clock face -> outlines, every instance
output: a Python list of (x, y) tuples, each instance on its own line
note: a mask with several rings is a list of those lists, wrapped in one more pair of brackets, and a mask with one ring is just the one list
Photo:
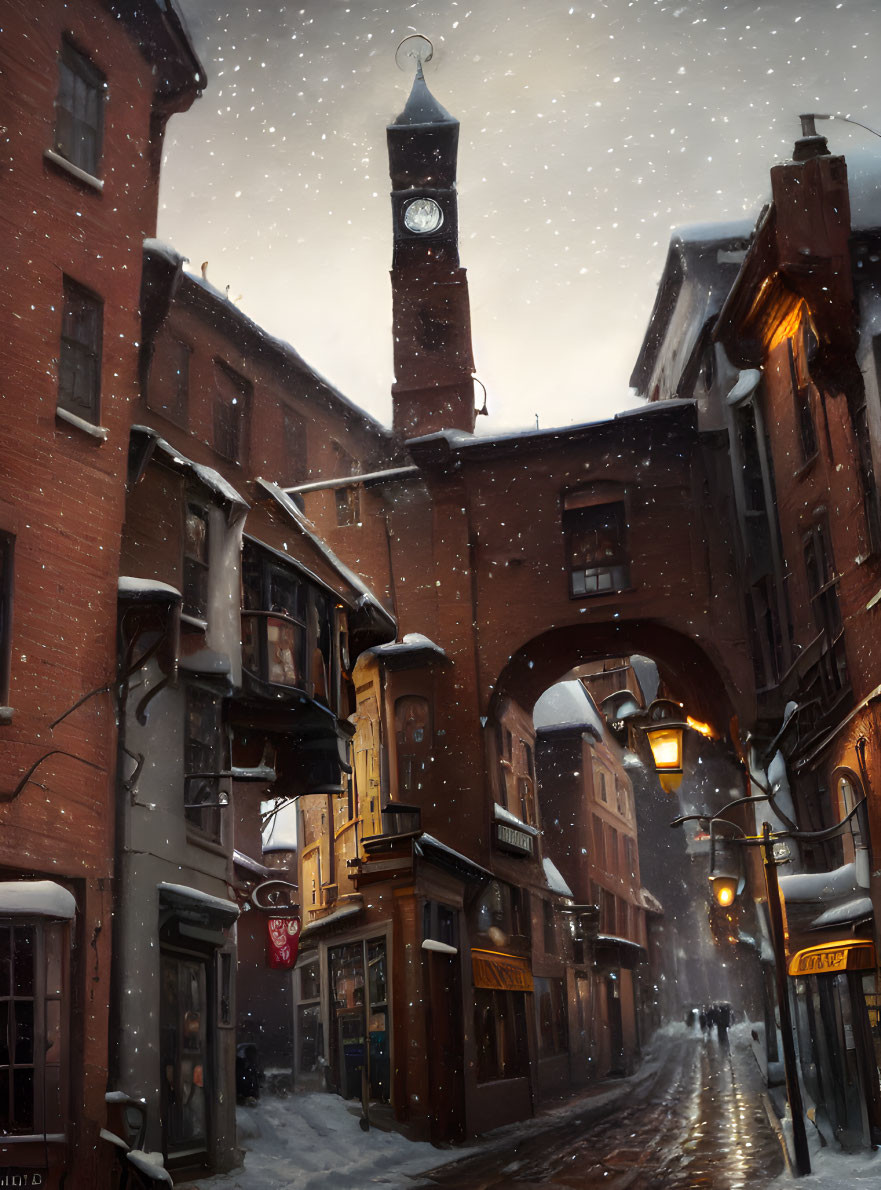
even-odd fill
[(443, 224), (443, 213), (438, 203), (430, 198), (422, 197), (415, 199), (408, 203), (403, 212), (403, 221), (405, 226), (409, 231), (420, 234), (424, 234), (436, 231)]

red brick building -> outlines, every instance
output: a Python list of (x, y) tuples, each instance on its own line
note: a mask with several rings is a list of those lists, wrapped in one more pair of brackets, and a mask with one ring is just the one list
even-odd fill
[[(747, 240), (741, 228), (700, 228), (675, 240), (633, 382), (652, 399), (695, 399), (701, 425), (719, 427), (729, 442), (738, 565), (751, 640), (757, 695), (750, 757), (754, 773), (775, 792), (775, 812), (757, 813), (782, 829), (793, 823), (812, 835), (793, 847), (792, 865), (781, 874), (788, 921), (788, 956), (806, 1091), (824, 1135), (848, 1145), (877, 1142), (881, 1118), (877, 1077), (879, 984), (876, 953), (879, 891), (871, 857), (878, 845), (881, 760), (877, 701), (881, 643), (876, 595), (881, 583), (878, 468), (881, 422), (876, 284), (879, 212), (873, 194), (860, 194), (860, 220), (852, 221), (847, 168), (808, 119), (791, 159), (771, 169), (772, 199)], [(817, 946), (836, 956), (842, 974), (819, 975)], [(776, 1035), (768, 1030), (768, 1049), (776, 1057)]]
[(3, 262), (0, 295), (6, 339), (0, 362), (3, 433), (0, 463), (0, 728), (4, 747), (0, 823), (0, 939), (6, 983), (0, 990), (10, 1055), (0, 1067), (0, 1167), (39, 1172), (52, 1185), (65, 1173), (68, 1186), (101, 1186), (98, 1132), (106, 1118), (109, 984), (113, 919), (113, 800), (116, 742), (112, 695), (116, 662), (116, 591), (131, 403), (137, 392), (141, 240), (155, 230), (162, 132), (170, 115), (188, 107), (203, 83), (201, 68), (172, 7), (155, 4), (112, 8), (96, 0), (73, 6), (49, 1), (6, 6), (0, 68), (4, 132)]

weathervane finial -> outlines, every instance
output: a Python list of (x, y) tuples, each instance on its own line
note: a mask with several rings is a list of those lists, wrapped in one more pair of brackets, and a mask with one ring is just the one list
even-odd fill
[(417, 78), (422, 75), (424, 64), (432, 60), (434, 50), (432, 42), (426, 37), (420, 34), (411, 34), (404, 38), (398, 46), (395, 55), (395, 60), (398, 68), (405, 72), (412, 70), (414, 61)]

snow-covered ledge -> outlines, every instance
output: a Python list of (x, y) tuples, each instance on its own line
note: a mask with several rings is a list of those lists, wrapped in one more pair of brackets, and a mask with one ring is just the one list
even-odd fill
[(100, 193), (103, 192), (104, 182), (71, 162), (50, 147), (44, 151), (44, 158), (51, 163)]
[(12, 915), (35, 916), (66, 920), (72, 920), (76, 914), (76, 903), (72, 894), (62, 886), (52, 881), (36, 881), (23, 880), (0, 882), (0, 915)]
[(56, 418), (67, 423), (101, 442), (108, 440), (109, 432), (107, 428), (94, 424), (63, 408), (56, 407)]

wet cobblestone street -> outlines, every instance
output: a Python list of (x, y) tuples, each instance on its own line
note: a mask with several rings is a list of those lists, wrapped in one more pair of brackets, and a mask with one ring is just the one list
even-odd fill
[(697, 1036), (666, 1046), (656, 1075), (644, 1082), (604, 1119), (597, 1119), (587, 1098), (584, 1113), (577, 1112), (562, 1123), (503, 1148), (449, 1165), (422, 1177), (420, 1187), (445, 1186), (463, 1190), (502, 1190), (506, 1188), (566, 1187), (570, 1190), (699, 1190), (759, 1190), (784, 1170), (784, 1162), (779, 1142), (768, 1120), (761, 1097), (763, 1084), (752, 1054), (741, 1039), (727, 1052), (714, 1039)]

